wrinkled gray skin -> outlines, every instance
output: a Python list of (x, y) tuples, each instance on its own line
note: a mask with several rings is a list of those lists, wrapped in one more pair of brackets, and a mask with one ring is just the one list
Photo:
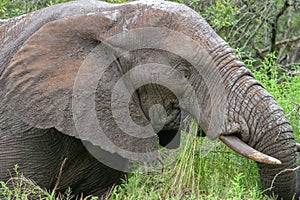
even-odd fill
[[(108, 189), (122, 177), (124, 173), (106, 166), (93, 157), (82, 143), (83, 140), (97, 150), (97, 142), (77, 133), (72, 115), (72, 91), (76, 75), (80, 66), (89, 53), (102, 41), (122, 31), (145, 27), (154, 27), (165, 28), (182, 33), (193, 39), (195, 43), (208, 52), (216, 65), (212, 68), (202, 65), (202, 75), (197, 74), (197, 67), (192, 67), (191, 63), (179, 56), (163, 50), (147, 49), (134, 51), (122, 56), (108, 68), (97, 87), (96, 98), (96, 108), (97, 116), (107, 136), (118, 146), (134, 152), (142, 152), (157, 148), (155, 136), (143, 139), (125, 135), (112, 120), (111, 113), (107, 112), (110, 107), (110, 91), (122, 74), (138, 65), (152, 62), (172, 66), (192, 84), (203, 112), (199, 113), (194, 108), (186, 107), (182, 108), (196, 117), (200, 126), (211, 139), (217, 138), (221, 134), (236, 134), (245, 142), (257, 150), (281, 160), (282, 165), (271, 165), (258, 163), (263, 190), (270, 188), (275, 175), (279, 173), (274, 182), (272, 190), (266, 190), (267, 194), (275, 194), (284, 199), (291, 199), (298, 191), (295, 171), (286, 169), (296, 168), (296, 149), (292, 129), (287, 118), (272, 96), (255, 80), (251, 74), (237, 58), (230, 47), (222, 40), (198, 14), (185, 6), (167, 2), (136, 2), (123, 5), (115, 5), (94, 1), (79, 1), (54, 6), (12, 19), (0, 22), (0, 138), (0, 180), (8, 180), (9, 172), (17, 162), (24, 174), (42, 186), (50, 189), (54, 187), (59, 170), (64, 159), (67, 158), (58, 190), (63, 191), (69, 186), (78, 194), (104, 196)], [(138, 89), (133, 95), (130, 105), (130, 113), (134, 122), (141, 125), (147, 125), (151, 121), (154, 128), (159, 121), (155, 122), (155, 116), (148, 112), (152, 105), (159, 104), (163, 106), (168, 116), (165, 124), (158, 134), (160, 144), (175, 149), (179, 144), (177, 132), (180, 125), (180, 110), (177, 97), (164, 86), (149, 84)], [(220, 107), (209, 94), (210, 83), (204, 81), (203, 75), (213, 77), (219, 74), (219, 81), (223, 84), (225, 89), (221, 95), (224, 100), (223, 104), (222, 123), (215, 123), (211, 109)], [(126, 159), (118, 156), (118, 152), (112, 151), (111, 156), (118, 157), (120, 166), (126, 168)]]

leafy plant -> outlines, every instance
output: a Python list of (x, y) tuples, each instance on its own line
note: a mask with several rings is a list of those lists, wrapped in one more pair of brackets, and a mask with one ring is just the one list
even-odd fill
[(184, 150), (177, 161), (171, 166), (166, 167), (163, 172), (152, 172), (146, 176), (140, 173), (134, 173), (130, 174), (128, 180), (123, 182), (123, 184), (116, 186), (112, 192), (111, 199), (117, 200), (122, 199), (165, 199), (172, 200), (187, 199), (191, 200), (206, 199), (248, 199), (252, 200), (257, 199), (266, 200), (271, 198), (263, 196), (259, 190), (259, 179), (256, 164), (238, 155), (233, 152), (220, 142), (213, 142), (205, 138), (194, 137), (197, 133), (197, 126), (194, 120), (189, 133), (181, 132), (184, 138)]
[(25, 13), (31, 12), (42, 8), (45, 7), (69, 1), (71, 0), (36, 0), (32, 1), (16, 0), (1, 0), (0, 3), (0, 19), (5, 19), (15, 17), (21, 15)]
[[(54, 199), (53, 195), (48, 194), (47, 192), (38, 186), (32, 181), (26, 178), (21, 174), (18, 171), (19, 166), (15, 164), (14, 170), (15, 176), (13, 177), (7, 182), (0, 181), (1, 188), (0, 189), (0, 193), (4, 198), (6, 200), (11, 200), (15, 199), (20, 200), (26, 200), (32, 198), (33, 196), (40, 199), (50, 200), (54, 200)], [(11, 187), (8, 186), (10, 185)]]
[[(7, 182), (1, 181), (0, 182), (0, 196), (5, 199), (0, 199), (3, 200), (29, 200), (33, 199), (46, 200), (69, 200), (74, 199), (74, 195), (72, 195), (72, 191), (69, 187), (64, 193), (59, 193), (54, 189), (50, 192), (42, 188), (35, 183), (31, 180), (24, 177), (22, 173), (19, 172), (19, 166), (15, 164), (14, 171), (14, 176), (10, 178)], [(98, 200), (98, 197), (95, 197), (90, 196), (83, 198), (84, 197), (79, 197), (76, 199), (81, 200)]]
[[(254, 75), (275, 98), (284, 110), (288, 116), (290, 120), (297, 137), (299, 137), (300, 130), (299, 126), (300, 122), (300, 94), (299, 90), (300, 86), (300, 74), (291, 77), (291, 71), (287, 71), (276, 64), (276, 57), (274, 53), (267, 55), (265, 59), (262, 63), (262, 67), (255, 71), (254, 70)], [(295, 65), (293, 71), (297, 71), (300, 72), (300, 65)]]

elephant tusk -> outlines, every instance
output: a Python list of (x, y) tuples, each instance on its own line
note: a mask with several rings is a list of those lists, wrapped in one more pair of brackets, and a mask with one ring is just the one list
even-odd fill
[(296, 143), (297, 152), (300, 152), (300, 144), (298, 143)]
[(221, 135), (219, 138), (220, 140), (230, 148), (239, 154), (240, 154), (250, 159), (261, 163), (272, 164), (281, 164), (281, 161), (275, 158), (262, 153), (254, 149), (242, 141), (242, 140), (235, 136), (231, 135), (229, 136)]

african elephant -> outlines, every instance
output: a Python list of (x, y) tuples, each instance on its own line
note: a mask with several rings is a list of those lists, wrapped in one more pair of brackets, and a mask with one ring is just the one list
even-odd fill
[(157, 136), (160, 144), (169, 148), (177, 148), (180, 144), (180, 136), (177, 131), (181, 128), (182, 114), (188, 113), (195, 117), (199, 126), (210, 139), (219, 139), (239, 153), (257, 161), (263, 189), (268, 194), (275, 194), (284, 199), (292, 199), (293, 195), (299, 196), (299, 188), (295, 170), (287, 170), (296, 168), (296, 145), (291, 127), (282, 109), (237, 57), (227, 43), (219, 37), (201, 16), (186, 6), (164, 1), (139, 1), (122, 4), (112, 4), (96, 1), (75, 1), (45, 8), (16, 18), (0, 21), (1, 44), (0, 59), (0, 180), (6, 180), (10, 177), (7, 171), (17, 163), (23, 173), (43, 187), (54, 188), (57, 173), (65, 159), (59, 189), (64, 191), (69, 185), (76, 194), (104, 196), (111, 186), (119, 181), (128, 169), (128, 160), (147, 162), (157, 158)]

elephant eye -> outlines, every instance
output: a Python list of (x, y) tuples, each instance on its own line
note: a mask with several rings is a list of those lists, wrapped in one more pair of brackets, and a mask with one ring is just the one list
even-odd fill
[(175, 65), (175, 69), (179, 71), (186, 79), (189, 79), (190, 75), (190, 71), (186, 64), (182, 63), (177, 63), (179, 64)]

